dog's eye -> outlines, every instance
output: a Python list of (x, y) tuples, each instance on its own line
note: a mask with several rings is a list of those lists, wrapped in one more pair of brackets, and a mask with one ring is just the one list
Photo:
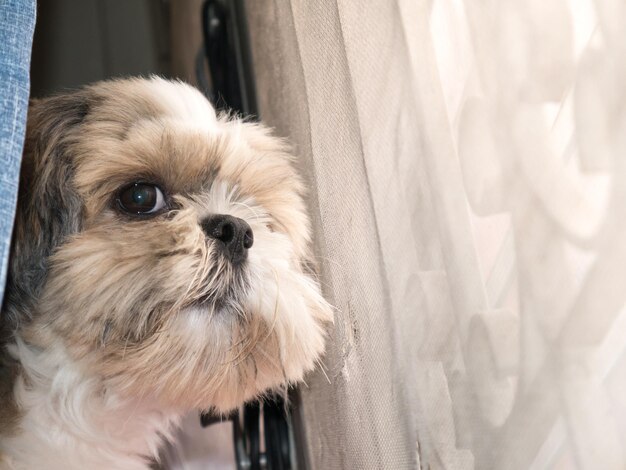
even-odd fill
[(156, 185), (147, 183), (135, 183), (122, 189), (118, 196), (118, 204), (124, 211), (133, 214), (152, 214), (158, 212), (166, 206), (165, 198), (162, 192)]

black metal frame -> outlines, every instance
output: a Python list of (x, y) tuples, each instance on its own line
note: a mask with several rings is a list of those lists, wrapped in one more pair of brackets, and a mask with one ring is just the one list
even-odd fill
[(206, 0), (203, 6), (202, 13), (202, 19), (205, 53), (208, 62), (212, 83), (212, 99), (214, 104), (221, 109), (235, 110), (247, 116), (258, 116), (251, 52), (243, 0)]

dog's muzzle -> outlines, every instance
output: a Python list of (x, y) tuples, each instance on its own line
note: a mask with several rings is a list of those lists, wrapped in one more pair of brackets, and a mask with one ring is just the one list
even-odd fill
[(252, 230), (248, 223), (242, 219), (228, 215), (218, 214), (209, 216), (201, 221), (201, 226), (207, 237), (214, 239), (219, 247), (232, 264), (237, 265), (246, 260), (248, 254), (248, 250), (252, 247), (254, 239)]

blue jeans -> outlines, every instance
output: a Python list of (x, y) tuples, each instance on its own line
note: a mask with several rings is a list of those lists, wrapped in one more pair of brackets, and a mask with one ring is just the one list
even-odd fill
[(29, 71), (36, 11), (36, 0), (1, 0), (0, 5), (0, 302), (3, 297), (18, 188), (20, 164), (23, 148), (30, 83)]

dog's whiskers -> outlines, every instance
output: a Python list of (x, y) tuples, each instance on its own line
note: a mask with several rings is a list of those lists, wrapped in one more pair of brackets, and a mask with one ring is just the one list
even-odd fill
[(322, 373), (325, 377), (328, 382), (328, 384), (332, 384), (332, 383), (325, 369), (325, 365), (323, 363), (320, 359), (316, 359), (316, 363), (320, 369)]

